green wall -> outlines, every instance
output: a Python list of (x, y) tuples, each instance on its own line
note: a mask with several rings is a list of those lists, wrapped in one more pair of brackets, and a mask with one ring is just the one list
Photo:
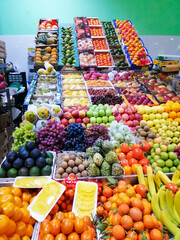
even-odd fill
[(32, 0), (0, 0), (0, 7), (1, 11), (0, 18), (0, 35), (27, 35), (36, 34), (39, 18), (58, 18), (60, 23), (73, 23), (73, 17), (78, 16), (99, 17), (100, 20), (111, 20), (115, 19), (123, 20), (128, 19), (133, 22), (140, 35), (180, 35), (180, 4), (179, 0), (106, 0)]

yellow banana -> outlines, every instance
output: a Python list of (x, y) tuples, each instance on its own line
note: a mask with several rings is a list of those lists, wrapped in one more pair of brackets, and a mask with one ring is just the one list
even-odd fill
[(173, 222), (177, 223), (177, 225), (180, 223), (178, 218), (176, 218), (176, 216), (174, 212), (174, 204), (173, 195), (171, 190), (167, 189), (166, 192), (166, 198), (167, 210), (169, 214), (174, 221)]
[(175, 240), (180, 240), (180, 230), (175, 234), (174, 239)]
[[(174, 204), (173, 207), (175, 217), (180, 224), (180, 217), (177, 212)], [(173, 200), (174, 202), (174, 199)]]
[(155, 193), (156, 195), (156, 190), (154, 180), (152, 169), (149, 165), (147, 168), (147, 177), (148, 181), (149, 191), (152, 197)]
[(180, 179), (178, 179), (175, 183), (179, 188), (180, 185)]
[(179, 216), (180, 218), (180, 205), (179, 207), (180, 199), (180, 190), (177, 192), (176, 193), (174, 199), (174, 203), (175, 209), (177, 213)]
[(150, 203), (152, 199), (152, 198), (150, 193), (148, 191), (147, 196), (147, 198)]
[(179, 179), (180, 175), (180, 171), (176, 170), (173, 175), (172, 178), (172, 182), (176, 184), (176, 183)]
[(148, 186), (148, 182), (147, 177), (144, 177), (147, 188)]
[(160, 205), (161, 210), (163, 210), (167, 207), (166, 198), (166, 194), (165, 190), (161, 189), (158, 191), (158, 194)]
[(159, 176), (157, 175), (159, 174), (155, 174), (154, 177), (154, 181), (156, 185), (156, 188), (159, 189), (160, 189), (161, 186), (163, 186), (163, 184)]
[(151, 201), (152, 208), (153, 212), (158, 220), (160, 220), (160, 214), (161, 210), (159, 204), (159, 200), (158, 193), (157, 193), (153, 195)]
[(138, 166), (137, 169), (138, 180), (139, 184), (147, 185), (146, 184), (145, 179), (144, 180), (144, 175), (143, 171), (142, 166)]
[(175, 235), (179, 232), (179, 228), (172, 222), (171, 221), (168, 214), (167, 213), (165, 209), (160, 212), (160, 217), (161, 221), (166, 228), (174, 235)]
[(166, 184), (172, 181), (161, 171), (158, 171), (157, 173), (163, 183)]

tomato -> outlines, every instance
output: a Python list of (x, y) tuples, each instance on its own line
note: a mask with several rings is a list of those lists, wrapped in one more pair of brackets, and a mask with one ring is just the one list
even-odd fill
[(142, 197), (146, 197), (146, 196), (148, 189), (146, 185), (142, 184), (137, 184), (135, 188), (136, 193), (140, 194)]
[(133, 155), (135, 158), (139, 160), (143, 158), (144, 155), (142, 150), (137, 148), (133, 150)]
[(74, 223), (74, 228), (76, 233), (80, 234), (84, 231), (85, 223), (83, 219), (76, 217)]
[(125, 215), (121, 217), (121, 224), (124, 228), (124, 229), (128, 230), (132, 228), (133, 226), (133, 221), (131, 217), (127, 215)]
[(125, 154), (121, 152), (121, 153), (118, 154), (118, 156), (119, 160), (125, 159), (126, 157), (126, 155)]
[(62, 233), (66, 234), (70, 234), (73, 230), (73, 223), (71, 219), (65, 218), (64, 220), (63, 218), (61, 225), (61, 229)]
[(128, 161), (130, 167), (131, 166), (134, 164), (138, 164), (138, 160), (134, 158), (130, 158)]
[(113, 192), (111, 188), (109, 187), (105, 187), (103, 190), (103, 195), (108, 198), (112, 196)]
[(143, 166), (145, 165), (149, 165), (149, 160), (146, 158), (144, 158), (140, 160), (139, 163), (140, 164)]
[(140, 148), (140, 145), (138, 143), (134, 143), (131, 148), (131, 152), (132, 151), (135, 149)]
[(143, 218), (144, 227), (147, 229), (152, 229), (154, 226), (154, 221), (151, 215), (144, 215)]
[(134, 197), (132, 198), (131, 199), (131, 205), (132, 207), (136, 207), (140, 209), (141, 211), (143, 208), (143, 202), (139, 199), (135, 197)]
[(100, 206), (97, 207), (97, 212), (99, 215), (103, 215), (104, 213), (104, 208)]
[(142, 212), (139, 208), (135, 207), (134, 207), (130, 209), (130, 216), (133, 220), (134, 221), (140, 221), (142, 218)]
[(151, 148), (151, 144), (148, 142), (143, 142), (142, 144), (141, 142), (140, 149), (144, 152), (146, 152), (150, 150)]
[(121, 146), (121, 151), (124, 153), (128, 153), (130, 150), (129, 145), (127, 143), (123, 143)]
[(129, 151), (126, 156), (126, 157), (128, 160), (132, 158), (133, 158), (133, 151)]
[(120, 163), (122, 167), (130, 165), (128, 163), (128, 160), (127, 159), (123, 159), (119, 161), (121, 162)]
[(178, 186), (175, 184), (171, 182), (166, 184), (166, 188), (170, 190), (174, 193), (176, 193), (178, 190)]
[(138, 232), (140, 232), (144, 230), (144, 225), (142, 221), (138, 221), (140, 222), (134, 222), (133, 228)]
[(129, 166), (125, 166), (123, 167), (125, 175), (131, 175), (132, 173), (132, 168)]
[(120, 216), (122, 216), (128, 214), (130, 210), (129, 206), (126, 204), (121, 204), (118, 208), (118, 212)]
[(81, 240), (93, 240), (93, 237), (91, 231), (86, 231), (82, 233), (81, 236)]
[(137, 233), (136, 232), (131, 230), (132, 231), (128, 231), (126, 237), (128, 237), (132, 240), (137, 240)]
[(104, 206), (105, 210), (110, 211), (111, 209), (111, 205), (113, 204), (109, 201), (108, 201), (104, 203)]

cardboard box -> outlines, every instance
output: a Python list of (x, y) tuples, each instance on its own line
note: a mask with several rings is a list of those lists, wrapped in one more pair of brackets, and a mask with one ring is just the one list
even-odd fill
[(180, 64), (175, 64), (173, 65), (172, 63), (171, 65), (167, 65), (162, 67), (162, 71), (165, 72), (178, 72), (180, 69)]
[(5, 113), (0, 115), (0, 132), (2, 132), (11, 122), (11, 116), (10, 111), (8, 111)]
[(6, 47), (5, 42), (4, 41), (0, 41), (0, 47), (1, 47), (5, 49)]
[(12, 122), (11, 125), (6, 128), (6, 131), (8, 139), (10, 139), (12, 136), (12, 134), (14, 130), (14, 125)]
[(5, 146), (7, 144), (8, 140), (8, 136), (6, 130), (6, 128), (4, 131), (0, 133), (0, 147), (3, 146)]
[(5, 147), (4, 145), (1, 149), (0, 147), (0, 164), (2, 162), (4, 158), (8, 151), (8, 148), (6, 144)]
[(6, 58), (6, 53), (4, 52), (0, 52), (0, 58)]
[(8, 151), (10, 151), (13, 143), (13, 137), (11, 137), (8, 141), (7, 145)]

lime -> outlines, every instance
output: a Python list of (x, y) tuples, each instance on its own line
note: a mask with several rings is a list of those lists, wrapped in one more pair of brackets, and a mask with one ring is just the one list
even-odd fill
[(53, 159), (50, 158), (46, 158), (46, 163), (51, 166), (53, 165)]
[(174, 166), (178, 166), (180, 162), (179, 159), (175, 159), (173, 162)]
[(177, 156), (174, 152), (169, 152), (168, 154), (170, 159), (173, 160), (174, 160), (178, 157)]
[(31, 176), (40, 176), (40, 169), (36, 166), (34, 166), (30, 169), (29, 174)]
[(18, 172), (18, 176), (28, 176), (29, 174), (29, 172), (27, 168), (25, 167), (23, 167), (19, 169)]
[(155, 162), (160, 159), (160, 156), (159, 155), (155, 155), (154, 158), (154, 160)]
[(48, 165), (47, 165), (41, 169), (41, 175), (44, 176), (49, 176), (51, 173), (51, 167)]
[(47, 158), (49, 158), (53, 159), (53, 156), (52, 152), (46, 152)]
[(157, 162), (157, 166), (160, 167), (164, 167), (165, 165), (165, 161), (161, 160), (162, 159), (158, 159)]
[(160, 156), (162, 160), (167, 160), (168, 158), (168, 153), (164, 152), (161, 152)]
[(0, 178), (5, 178), (6, 176), (6, 170), (2, 168), (0, 168)]
[(180, 165), (178, 165), (177, 167), (177, 171), (178, 169), (180, 172)]
[(166, 163), (165, 161), (167, 167), (169, 167), (169, 168), (173, 166), (173, 161), (169, 159), (167, 161), (166, 159)]
[(158, 171), (162, 171), (162, 168), (160, 167), (156, 167), (155, 169), (156, 173)]
[(170, 172), (175, 172), (177, 168), (174, 166), (170, 168)]
[(169, 173), (170, 171), (170, 169), (166, 166), (162, 168), (162, 171), (165, 173)]
[(151, 165), (154, 163), (154, 160), (151, 158), (149, 161)]
[(10, 168), (7, 173), (7, 176), (10, 178), (15, 178), (17, 175), (17, 170), (14, 168)]
[(157, 167), (157, 163), (155, 162), (154, 163), (153, 161), (152, 166), (154, 169)]

